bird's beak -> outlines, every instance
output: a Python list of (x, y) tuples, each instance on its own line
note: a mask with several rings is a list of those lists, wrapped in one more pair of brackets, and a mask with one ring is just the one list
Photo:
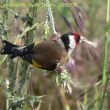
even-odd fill
[(93, 42), (90, 41), (85, 38), (86, 37), (81, 36), (80, 39), (80, 43), (85, 42), (90, 45), (96, 48), (97, 47), (97, 43)]

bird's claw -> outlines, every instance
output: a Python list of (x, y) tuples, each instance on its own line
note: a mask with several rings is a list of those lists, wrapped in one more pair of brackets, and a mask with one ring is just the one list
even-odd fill
[(62, 66), (60, 66), (56, 68), (55, 71), (59, 73), (62, 73), (64, 71), (64, 67)]

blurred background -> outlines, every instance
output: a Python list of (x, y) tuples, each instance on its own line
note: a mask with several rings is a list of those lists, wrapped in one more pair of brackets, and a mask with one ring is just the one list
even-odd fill
[[(78, 45), (74, 52), (73, 51), (72, 58), (74, 59), (75, 65), (68, 69), (73, 79), (74, 85), (72, 94), (69, 94), (59, 87), (58, 87), (45, 75), (45, 71), (32, 67), (28, 64), (19, 58), (12, 60), (9, 57), (0, 55), (0, 85), (1, 83), (0, 92), (0, 110), (5, 110), (7, 107), (7, 93), (9, 99), (12, 95), (18, 102), (14, 105), (13, 103), (8, 103), (12, 106), (12, 110), (16, 110), (19, 105), (17, 96), (21, 96), (20, 97), (29, 95), (42, 96), (42, 98), (33, 103), (29, 101), (24, 101), (21, 105), (22, 105), (21, 110), (102, 110), (110, 110), (110, 87), (101, 83), (102, 78), (101, 74), (102, 74), (104, 58), (104, 47), (106, 32), (105, 32), (110, 26), (106, 24), (107, 8), (107, 0), (50, 0), (50, 3), (52, 10), (55, 23), (56, 31), (62, 34), (70, 31), (79, 33), (85, 37), (92, 41), (97, 42), (98, 46), (97, 48), (94, 48), (89, 45), (85, 44)], [(39, 41), (43, 39), (47, 39), (51, 38), (52, 34), (52, 30), (50, 25), (50, 21), (48, 17), (48, 9), (46, 3), (46, 1), (42, 0), (0, 0), (0, 36), (1, 40), (6, 39), (11, 42), (21, 45), (29, 44), (35, 41), (39, 42)], [(7, 88), (5, 81), (8, 79), (10, 83)], [(109, 61), (110, 51), (108, 51), (108, 63)], [(104, 92), (106, 97), (102, 98), (102, 97)], [(24, 30), (26, 29), (28, 30), (25, 34)], [(110, 37), (108, 37), (108, 42), (110, 41)], [(34, 24), (36, 24), (36, 28), (34, 28)], [(110, 49), (110, 42), (108, 46)], [(31, 30), (29, 31), (27, 27)]]

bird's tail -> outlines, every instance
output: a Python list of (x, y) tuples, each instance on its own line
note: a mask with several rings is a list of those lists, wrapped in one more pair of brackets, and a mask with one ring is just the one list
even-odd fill
[(10, 55), (10, 58), (14, 58), (18, 56), (22, 56), (28, 54), (30, 51), (30, 49), (31, 51), (34, 44), (33, 45), (25, 46), (19, 46), (11, 43), (5, 40), (2, 41), (3, 47), (1, 50), (1, 54), (6, 54)]
[(1, 54), (8, 54), (12, 56), (16, 53), (12, 50), (15, 48), (19, 47), (19, 46), (11, 43), (5, 40), (3, 40), (2, 43), (3, 46), (1, 50)]

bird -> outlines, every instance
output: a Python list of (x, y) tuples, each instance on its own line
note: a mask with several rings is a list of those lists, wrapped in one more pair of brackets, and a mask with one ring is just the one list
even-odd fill
[(94, 46), (96, 45), (95, 43), (88, 40), (86, 38), (75, 32), (68, 32), (63, 34), (56, 40), (52, 39), (46, 40), (42, 40), (41, 42), (37, 43), (36, 42), (28, 45), (22, 46), (11, 43), (9, 41), (5, 40), (2, 41), (3, 46), (0, 53), (2, 54), (0, 55), (6, 55), (4, 54), (10, 55), (10, 59), (11, 57), (12, 59), (17, 57), (21, 57), (22, 59), (26, 61), (30, 64), (38, 68), (50, 71), (52, 71), (64, 64), (65, 64), (71, 55), (74, 50), (80, 43), (85, 42), (89, 44)]

